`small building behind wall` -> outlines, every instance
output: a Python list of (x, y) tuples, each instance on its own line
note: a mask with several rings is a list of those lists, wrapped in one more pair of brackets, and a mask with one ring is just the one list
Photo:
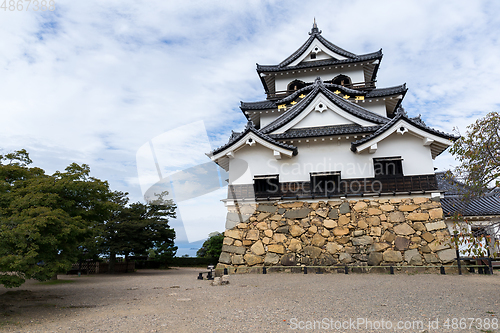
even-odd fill
[[(500, 250), (498, 242), (500, 241), (500, 192), (498, 187), (482, 195), (467, 194), (467, 190), (464, 185), (449, 176), (444, 171), (436, 174), (439, 188), (445, 192), (441, 201), (446, 223), (451, 233), (460, 228), (472, 236), (483, 237), (489, 237), (490, 243), (483, 247), (489, 249), (491, 255), (500, 256)], [(461, 255), (470, 256), (466, 246), (460, 246)], [(456, 219), (458, 214), (460, 214), (460, 219)], [(468, 223), (462, 222), (467, 219)]]

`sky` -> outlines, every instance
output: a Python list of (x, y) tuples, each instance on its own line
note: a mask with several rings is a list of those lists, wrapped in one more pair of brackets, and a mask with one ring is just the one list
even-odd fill
[[(26, 0), (22, 11), (0, 8), (0, 108), (2, 123), (0, 134), (0, 154), (26, 148), (35, 164), (50, 173), (63, 169), (72, 162), (89, 164), (94, 177), (109, 181), (111, 189), (129, 192), (131, 201), (143, 200), (144, 182), (140, 176), (142, 154), (157, 141), (164, 145), (155, 155), (170, 166), (170, 172), (178, 174), (187, 167), (209, 162), (205, 156), (194, 158), (190, 150), (172, 152), (173, 147), (184, 147), (189, 140), (192, 149), (216, 148), (226, 142), (232, 130), (241, 130), (247, 121), (239, 109), (240, 101), (256, 101), (266, 98), (254, 64), (278, 64), (297, 49), (307, 39), (314, 17), (325, 39), (351, 52), (361, 54), (383, 49), (384, 54), (378, 74), (377, 86), (381, 88), (406, 83), (409, 90), (402, 104), (410, 116), (420, 115), (428, 125), (449, 133), (457, 128), (464, 134), (467, 125), (490, 112), (500, 110), (500, 40), (500, 1), (293, 1), (147, 1), (111, 0), (62, 1), (54, 1), (53, 11), (28, 8)], [(178, 239), (179, 255), (192, 253), (202, 242), (190, 242), (184, 235)], [(436, 159), (435, 166), (441, 171), (457, 165), (451, 155), (444, 153)], [(193, 127), (204, 129), (205, 134), (196, 136), (180, 129)], [(216, 195), (211, 195), (219, 212), (225, 210)]]

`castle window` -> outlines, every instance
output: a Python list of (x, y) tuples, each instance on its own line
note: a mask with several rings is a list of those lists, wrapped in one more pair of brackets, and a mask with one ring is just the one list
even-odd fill
[(343, 75), (339, 75), (333, 79), (332, 82), (334, 84), (340, 85), (343, 86), (347, 86), (351, 85), (351, 79), (347, 76)]
[(316, 172), (310, 173), (311, 187), (311, 192), (314, 194), (322, 194), (326, 196), (330, 194), (337, 193), (339, 189), (340, 179), (340, 172), (335, 171), (333, 172)]
[(402, 161), (402, 157), (389, 157), (387, 158), (374, 158), (374, 165), (375, 177), (403, 176)]
[(316, 53), (311, 53), (310, 58), (312, 59), (316, 59)]
[(298, 90), (306, 86), (305, 82), (298, 80), (294, 80), (289, 84), (287, 89), (288, 89), (289, 92), (293, 92)]
[(261, 176), (254, 176), (254, 191), (256, 195), (260, 195), (264, 194), (269, 195), (279, 195), (280, 191), (279, 179), (279, 175), (263, 175)]

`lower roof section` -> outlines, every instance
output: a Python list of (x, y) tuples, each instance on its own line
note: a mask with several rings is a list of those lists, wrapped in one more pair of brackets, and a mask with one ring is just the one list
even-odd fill
[(269, 136), (275, 139), (292, 139), (297, 138), (316, 137), (337, 135), (354, 134), (372, 133), (378, 130), (382, 125), (372, 126), (366, 126), (364, 127), (357, 124), (348, 124), (346, 125), (339, 125), (318, 127), (304, 128), (291, 129), (284, 133), (276, 134), (270, 134)]
[(500, 197), (496, 196), (484, 196), (468, 200), (465, 196), (457, 195), (446, 196), (441, 200), (443, 211), (447, 216), (452, 216), (457, 213), (458, 213), (464, 216), (500, 216)]

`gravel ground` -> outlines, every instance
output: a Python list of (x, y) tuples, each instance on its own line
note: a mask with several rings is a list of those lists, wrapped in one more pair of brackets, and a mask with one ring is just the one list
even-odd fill
[[(196, 279), (198, 270), (192, 267), (166, 270), (140, 270), (134, 273), (121, 275), (59, 276), (60, 280), (73, 282), (48, 285), (30, 281), (19, 288), (7, 289), (0, 287), (0, 330), (7, 332), (280, 332), (295, 331), (318, 332), (322, 331), (345, 332), (497, 332), (500, 330), (484, 326), (485, 322), (497, 323), (500, 312), (500, 275), (486, 276), (482, 275), (396, 274), (297, 274), (283, 273), (230, 275), (230, 285), (211, 286), (209, 281)], [(471, 320), (466, 320), (466, 329), (459, 329), (459, 321), (453, 330), (453, 318), (482, 318), (482, 323), (475, 319), (472, 326), (482, 325), (480, 330), (470, 326)], [(384, 325), (384, 329), (372, 329), (362, 320), (370, 320), (372, 325)], [(439, 324), (437, 328), (428, 327), (430, 321)], [(448, 317), (450, 326), (448, 330), (444, 325)], [(407, 329), (397, 327), (400, 320)], [(420, 321), (425, 327), (419, 327)]]

